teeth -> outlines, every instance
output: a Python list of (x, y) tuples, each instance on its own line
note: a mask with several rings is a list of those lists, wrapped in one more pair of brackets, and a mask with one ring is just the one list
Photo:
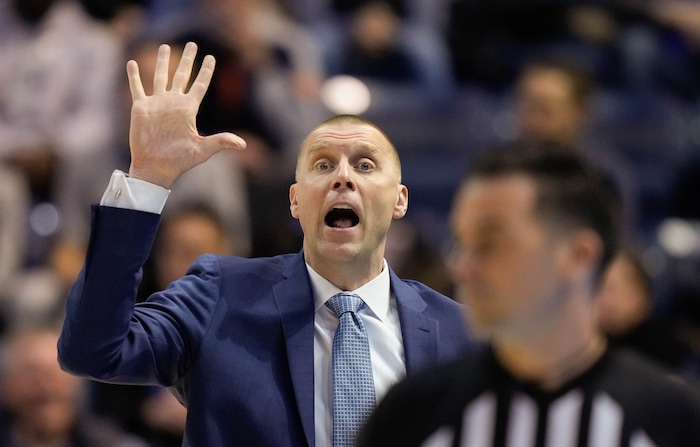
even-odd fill
[(337, 209), (350, 209), (352, 208), (348, 205), (343, 204), (341, 205), (336, 205), (332, 208)]

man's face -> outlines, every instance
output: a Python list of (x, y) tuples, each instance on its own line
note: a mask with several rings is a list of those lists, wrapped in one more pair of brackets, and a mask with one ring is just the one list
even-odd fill
[(222, 254), (232, 254), (225, 236), (215, 222), (206, 216), (194, 212), (177, 216), (161, 228), (161, 233), (157, 251), (153, 253), (156, 262), (155, 267), (158, 287), (165, 288), (171, 282), (185, 275), (191, 264), (201, 255), (205, 253)]
[(534, 181), (523, 175), (513, 174), (495, 178), (471, 180), (463, 184), (458, 192), (450, 218), (450, 222), (456, 245), (450, 259), (450, 265), (458, 300), (465, 304), (465, 312), (472, 329), (479, 335), (522, 334), (537, 326), (541, 319), (556, 312), (562, 299), (563, 281), (561, 277), (562, 251), (555, 235), (544, 226), (534, 212), (536, 189)]
[(651, 300), (632, 263), (625, 255), (619, 255), (607, 269), (600, 287), (595, 303), (595, 315), (598, 326), (608, 334), (618, 336), (623, 335), (647, 319), (652, 311)]
[(31, 432), (37, 442), (41, 441), (47, 445), (67, 436), (72, 429), (81, 395), (81, 380), (61, 370), (57, 360), (56, 346), (58, 335), (51, 332), (40, 332), (24, 335), (14, 341), (8, 352), (12, 357), (6, 369), (2, 384), (3, 398), (19, 425)]
[(523, 140), (533, 143), (543, 144), (551, 144), (564, 147), (576, 146), (579, 138), (584, 129), (586, 115), (583, 106), (577, 103), (574, 97), (571, 80), (563, 73), (552, 69), (530, 69), (523, 74), (518, 82), (516, 109), (520, 135)]
[(292, 216), (299, 220), (304, 233), (304, 253), (307, 262), (313, 267), (330, 262), (361, 262), (382, 260), (387, 232), (392, 219), (401, 218), (407, 210), (408, 190), (401, 182), (397, 155), (384, 136), (372, 126), (350, 121), (321, 126), (311, 133), (302, 146), (297, 169), (297, 182), (290, 187), (290, 207)]

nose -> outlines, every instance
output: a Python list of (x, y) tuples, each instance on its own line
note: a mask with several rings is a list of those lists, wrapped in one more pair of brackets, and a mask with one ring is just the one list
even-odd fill
[(343, 160), (338, 164), (337, 171), (337, 175), (333, 182), (333, 189), (336, 190), (344, 188), (351, 190), (355, 190), (355, 184), (352, 178), (352, 169), (350, 165), (347, 161)]

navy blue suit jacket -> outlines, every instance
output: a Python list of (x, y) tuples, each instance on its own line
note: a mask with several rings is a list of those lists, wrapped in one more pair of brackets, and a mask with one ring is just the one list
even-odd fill
[[(117, 383), (168, 385), (189, 409), (184, 445), (199, 447), (242, 445), (269, 446), (314, 446), (314, 374), (313, 370), (314, 306), (310, 279), (301, 253), (254, 259), (208, 255), (199, 258), (184, 277), (142, 303), (135, 304), (136, 290), (159, 223), (159, 215), (136, 211), (105, 207), (93, 207), (92, 232), (84, 268), (69, 294), (63, 331), (59, 343), (59, 361), (65, 370), (95, 379)], [(458, 304), (417, 282), (401, 280), (391, 271), (391, 286), (396, 299), (404, 345), (406, 366), (409, 374), (423, 366), (453, 357), (471, 346), (467, 335)]]

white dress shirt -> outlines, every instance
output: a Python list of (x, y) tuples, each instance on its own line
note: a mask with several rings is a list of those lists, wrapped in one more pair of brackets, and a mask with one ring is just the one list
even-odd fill
[(125, 173), (119, 170), (115, 170), (112, 175), (100, 202), (100, 205), (105, 206), (143, 211), (158, 214), (162, 212), (170, 192), (170, 190), (143, 180), (129, 178)]
[[(382, 272), (370, 282), (353, 291), (346, 291), (360, 296), (366, 305), (358, 312), (364, 322), (369, 340), (376, 396), (378, 401), (383, 397), (390, 387), (404, 377), (406, 373), (403, 343), (395, 298), (391, 292), (389, 270), (385, 259)], [(314, 322), (314, 368), (315, 442), (317, 446), (332, 446), (332, 381), (331, 364), (332, 340), (339, 320), (324, 303), (334, 295), (343, 291), (321, 276), (307, 264), (314, 296), (315, 313)], [(104, 206), (132, 209), (154, 213), (161, 213), (170, 191), (148, 182), (128, 178), (125, 173), (115, 170), (100, 203)]]

